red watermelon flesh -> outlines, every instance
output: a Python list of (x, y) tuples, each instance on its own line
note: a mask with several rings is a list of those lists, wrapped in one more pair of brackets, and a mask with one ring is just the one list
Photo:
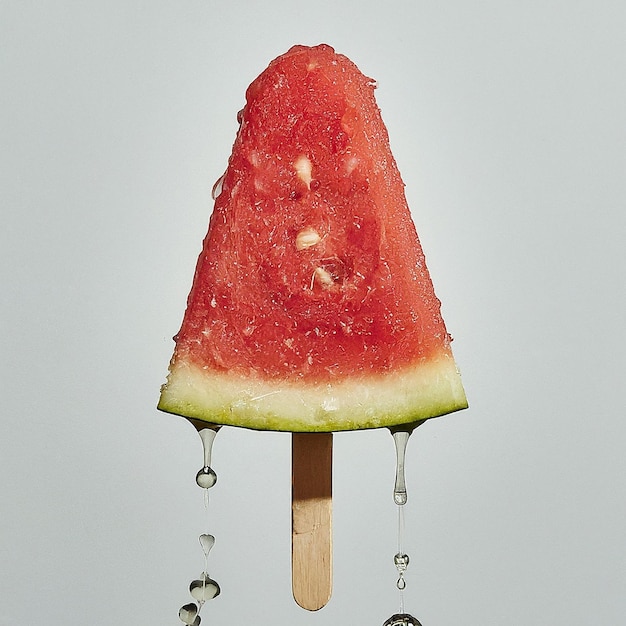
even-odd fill
[(240, 126), (226, 171), (214, 189), (215, 207), (197, 266), (187, 308), (159, 405), (162, 410), (215, 423), (288, 431), (329, 431), (397, 425), (441, 415), (467, 406), (446, 330), (404, 193), (404, 186), (390, 150), (388, 135), (374, 98), (375, 82), (363, 75), (351, 61), (326, 45), (312, 47), (296, 46), (274, 61), (247, 89), (245, 108), (239, 114)]

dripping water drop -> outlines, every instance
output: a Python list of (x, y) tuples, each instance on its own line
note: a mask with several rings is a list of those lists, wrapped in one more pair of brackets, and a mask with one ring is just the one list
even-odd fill
[(405, 477), (405, 457), (407, 444), (412, 431), (412, 429), (408, 430), (398, 429), (392, 431), (396, 453), (396, 472), (393, 496), (394, 496), (394, 502), (398, 505), (404, 505), (407, 501), (407, 493)]
[(198, 433), (201, 439), (203, 446), (204, 462), (204, 466), (210, 466), (211, 464), (212, 447), (217, 433), (221, 427), (217, 425), (211, 427), (207, 426), (198, 429)]
[(394, 557), (394, 563), (396, 567), (400, 573), (404, 572), (407, 568), (410, 560), (408, 555), (403, 553), (397, 553)]
[(213, 535), (207, 534), (203, 534), (199, 536), (199, 541), (205, 556), (208, 557), (209, 553), (213, 547), (215, 543), (215, 539)]
[(221, 426), (217, 426), (209, 427), (209, 426), (198, 428), (198, 432), (202, 442), (203, 447), (204, 465), (198, 472), (196, 476), (196, 482), (202, 489), (208, 489), (215, 485), (217, 478), (215, 471), (210, 467), (211, 463), (212, 448), (215, 438)]
[(217, 481), (217, 476), (213, 469), (209, 466), (205, 466), (199, 470), (196, 476), (196, 482), (198, 486), (204, 489), (208, 489), (214, 486)]
[(203, 572), (200, 578), (191, 582), (189, 589), (192, 597), (200, 603), (202, 604), (207, 601), (212, 599), (219, 595), (221, 590), (218, 583), (210, 578), (206, 572)]
[(185, 624), (189, 626), (198, 626), (200, 623), (200, 617), (198, 614), (198, 608), (196, 604), (191, 603), (183, 606), (179, 611), (179, 617), (181, 621)]

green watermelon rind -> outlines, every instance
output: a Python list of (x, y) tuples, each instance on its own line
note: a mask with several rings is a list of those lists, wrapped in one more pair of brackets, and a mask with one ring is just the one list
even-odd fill
[(433, 360), (423, 361), (411, 367), (385, 374), (349, 378), (336, 382), (297, 382), (264, 380), (205, 369), (187, 361), (172, 362), (167, 382), (162, 388), (158, 409), (166, 412), (215, 424), (238, 426), (251, 429), (296, 432), (329, 432), (397, 426), (439, 416), (463, 409), (468, 406), (458, 370), (452, 357), (445, 354)]

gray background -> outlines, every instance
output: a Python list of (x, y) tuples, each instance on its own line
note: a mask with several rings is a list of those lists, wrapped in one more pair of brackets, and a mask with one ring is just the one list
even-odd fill
[[(177, 609), (189, 600), (187, 585), (204, 567), (196, 536), (206, 528), (202, 493), (193, 482), (201, 461), (200, 440), (186, 421), (155, 410), (212, 204), (210, 187), (225, 169), (246, 87), (271, 60), (295, 43), (330, 43), (380, 82), (377, 94), (467, 388), (471, 410), (430, 422), (416, 432), (409, 447), (406, 549), (411, 556), (405, 607), (428, 626), (577, 626), (618, 624), (626, 614), (626, 524), (624, 439), (626, 176), (626, 3), (615, 1), (390, 1), (242, 2), (109, 0), (105, 2), (2, 0), (0, 4), (1, 355), (0, 524), (0, 624), (178, 624)], [(220, 480), (210, 496), (211, 529), (217, 540), (209, 566), (224, 592), (203, 610), (204, 624), (381, 624), (398, 606), (392, 557), (396, 547), (392, 440), (386, 431), (335, 435), (335, 589), (330, 605), (314, 615), (299, 609), (290, 598), (289, 435), (228, 429), (219, 433), (213, 458)]]

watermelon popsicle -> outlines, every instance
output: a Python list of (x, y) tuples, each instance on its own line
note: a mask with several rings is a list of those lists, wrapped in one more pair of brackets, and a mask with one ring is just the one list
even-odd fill
[(228, 167), (215, 192), (215, 205), (196, 271), (186, 311), (158, 408), (195, 419), (250, 428), (304, 432), (330, 432), (410, 423), (467, 407), (446, 329), (404, 193), (404, 186), (389, 147), (388, 135), (374, 98), (374, 81), (364, 76), (350, 60), (323, 44), (314, 48), (296, 46), (277, 59), (250, 85)]
[[(330, 433), (336, 431), (409, 425), (468, 406), (440, 309), (404, 193), (404, 186), (390, 149), (387, 131), (374, 98), (375, 82), (363, 75), (349, 59), (326, 45), (312, 47), (295, 46), (272, 62), (247, 89), (245, 106), (238, 116), (240, 125), (226, 171), (214, 188), (215, 205), (197, 266), (182, 325), (178, 334), (166, 384), (162, 387), (159, 409), (200, 422), (303, 433), (294, 439), (299, 465), (306, 465), (307, 433)], [(314, 473), (327, 474), (318, 463)], [(326, 459), (330, 443), (319, 455)]]

